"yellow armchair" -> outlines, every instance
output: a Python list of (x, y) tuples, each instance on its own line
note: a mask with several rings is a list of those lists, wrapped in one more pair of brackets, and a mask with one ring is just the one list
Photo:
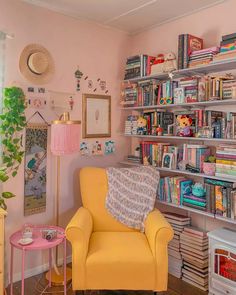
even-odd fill
[(73, 290), (100, 290), (104, 289), (111, 290), (144, 290), (163, 291), (167, 290), (168, 270), (168, 253), (167, 249), (168, 243), (173, 237), (173, 231), (170, 225), (165, 219), (161, 213), (156, 209), (149, 214), (145, 222), (145, 233), (141, 233), (135, 230), (129, 228), (115, 220), (107, 211), (105, 207), (105, 201), (108, 188), (107, 178), (105, 169), (88, 167), (81, 169), (80, 175), (80, 183), (83, 206), (76, 213), (66, 228), (66, 237), (71, 242), (72, 248), (72, 282)]

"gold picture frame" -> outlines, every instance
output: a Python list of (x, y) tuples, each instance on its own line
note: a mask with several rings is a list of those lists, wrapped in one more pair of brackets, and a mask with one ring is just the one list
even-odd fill
[(87, 94), (83, 94), (82, 115), (82, 134), (83, 138), (100, 138), (111, 137), (111, 96), (107, 95)]

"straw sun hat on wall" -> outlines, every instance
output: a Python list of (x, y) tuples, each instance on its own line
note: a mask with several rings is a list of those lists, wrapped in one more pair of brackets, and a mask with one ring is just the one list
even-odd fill
[(47, 83), (51, 80), (54, 73), (54, 63), (51, 55), (47, 49), (40, 45), (36, 44), (30, 44), (24, 48), (21, 54), (19, 64), (20, 71), (25, 78), (29, 81), (35, 84), (43, 84)]

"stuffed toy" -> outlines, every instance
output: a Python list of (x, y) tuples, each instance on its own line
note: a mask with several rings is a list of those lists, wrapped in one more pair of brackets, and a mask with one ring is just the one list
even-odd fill
[(177, 69), (177, 63), (175, 54), (172, 52), (169, 53), (164, 56), (164, 61), (165, 59), (163, 66), (163, 72), (169, 72), (173, 71)]
[(179, 127), (178, 130), (178, 136), (188, 137), (192, 137), (193, 135), (192, 129), (191, 128), (192, 122), (192, 118), (187, 115), (178, 115), (177, 118), (177, 122)]
[(151, 75), (162, 73), (163, 73), (164, 58), (164, 54), (158, 54), (155, 60), (155, 62), (154, 60), (151, 66)]
[(146, 129), (147, 124), (147, 120), (144, 118), (140, 116), (137, 121), (137, 133), (138, 135), (142, 135), (146, 134), (147, 128)]

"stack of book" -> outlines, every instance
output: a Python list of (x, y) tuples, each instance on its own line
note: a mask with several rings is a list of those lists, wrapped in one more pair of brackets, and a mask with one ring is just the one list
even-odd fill
[(185, 227), (183, 231), (180, 235), (180, 249), (183, 260), (183, 267), (182, 271), (183, 273), (182, 279), (187, 282), (199, 288), (204, 291), (208, 291), (208, 240), (207, 233), (200, 229), (192, 227)]
[(203, 49), (203, 39), (194, 36), (189, 34), (180, 34), (178, 40), (178, 69), (181, 69), (188, 68), (189, 60), (189, 59), (191, 52), (196, 51)]
[(125, 122), (125, 132), (123, 132), (127, 135), (136, 135), (137, 133), (137, 121), (138, 117), (133, 115), (129, 115), (127, 118), (127, 120)]
[(128, 161), (131, 162), (139, 164), (141, 164), (141, 160), (139, 156), (132, 155), (128, 155), (127, 158)]
[(236, 183), (232, 182), (225, 181), (205, 178), (204, 180), (206, 191), (206, 193), (207, 211), (217, 215), (229, 218), (234, 219), (236, 218)]
[(234, 79), (230, 80), (227, 80), (223, 81), (222, 89), (222, 93), (223, 99), (229, 99), (236, 98), (236, 80)]
[(126, 80), (134, 78), (143, 77), (151, 74), (151, 66), (152, 62), (156, 59), (156, 57), (150, 56), (143, 54), (141, 55), (137, 55), (127, 58), (125, 70), (125, 75), (124, 79)]
[(189, 207), (194, 208), (198, 210), (206, 211), (206, 196), (201, 197), (197, 197), (191, 193), (189, 194), (184, 194), (183, 201), (183, 205)]
[(178, 205), (182, 205), (183, 203), (184, 194), (189, 193), (192, 191), (191, 186), (193, 185), (193, 181), (184, 177), (179, 176), (175, 176), (173, 177), (165, 177), (160, 179), (158, 192), (158, 196), (157, 196), (160, 201), (164, 201), (170, 203), (172, 203)]
[(185, 160), (188, 164), (197, 169), (197, 172), (202, 173), (203, 171), (203, 164), (206, 158), (210, 155), (210, 148), (204, 145), (190, 144), (184, 144), (183, 147), (183, 160)]
[(178, 87), (184, 89), (184, 100), (186, 103), (190, 102), (194, 102), (198, 101), (198, 79), (195, 77), (186, 77), (188, 78), (184, 78), (180, 79)]
[(209, 63), (213, 60), (214, 54), (215, 56), (218, 52), (219, 54), (219, 47), (210, 47), (212, 48), (201, 49), (203, 50), (193, 51), (190, 55), (189, 62), (189, 66), (190, 68), (204, 65)]
[(213, 62), (216, 63), (225, 59), (232, 59), (236, 57), (236, 33), (231, 34), (222, 36), (222, 40), (220, 44), (220, 53), (215, 56), (214, 55)]
[(216, 147), (216, 171), (215, 175), (221, 177), (227, 177), (232, 178), (236, 180), (236, 146), (234, 145), (221, 145)]
[(137, 85), (136, 83), (126, 82), (126, 81), (122, 83), (122, 87), (121, 96), (122, 99), (121, 103), (123, 107), (128, 107), (135, 106), (137, 105), (138, 95)]
[(180, 235), (183, 231), (185, 226), (189, 226), (191, 221), (190, 218), (179, 214), (167, 212), (163, 212), (163, 214), (167, 220), (171, 225), (174, 231), (174, 236), (173, 240), (169, 243), (168, 248), (168, 269), (169, 273), (178, 278), (181, 278), (182, 274), (182, 268), (183, 264), (182, 257), (180, 251)]

